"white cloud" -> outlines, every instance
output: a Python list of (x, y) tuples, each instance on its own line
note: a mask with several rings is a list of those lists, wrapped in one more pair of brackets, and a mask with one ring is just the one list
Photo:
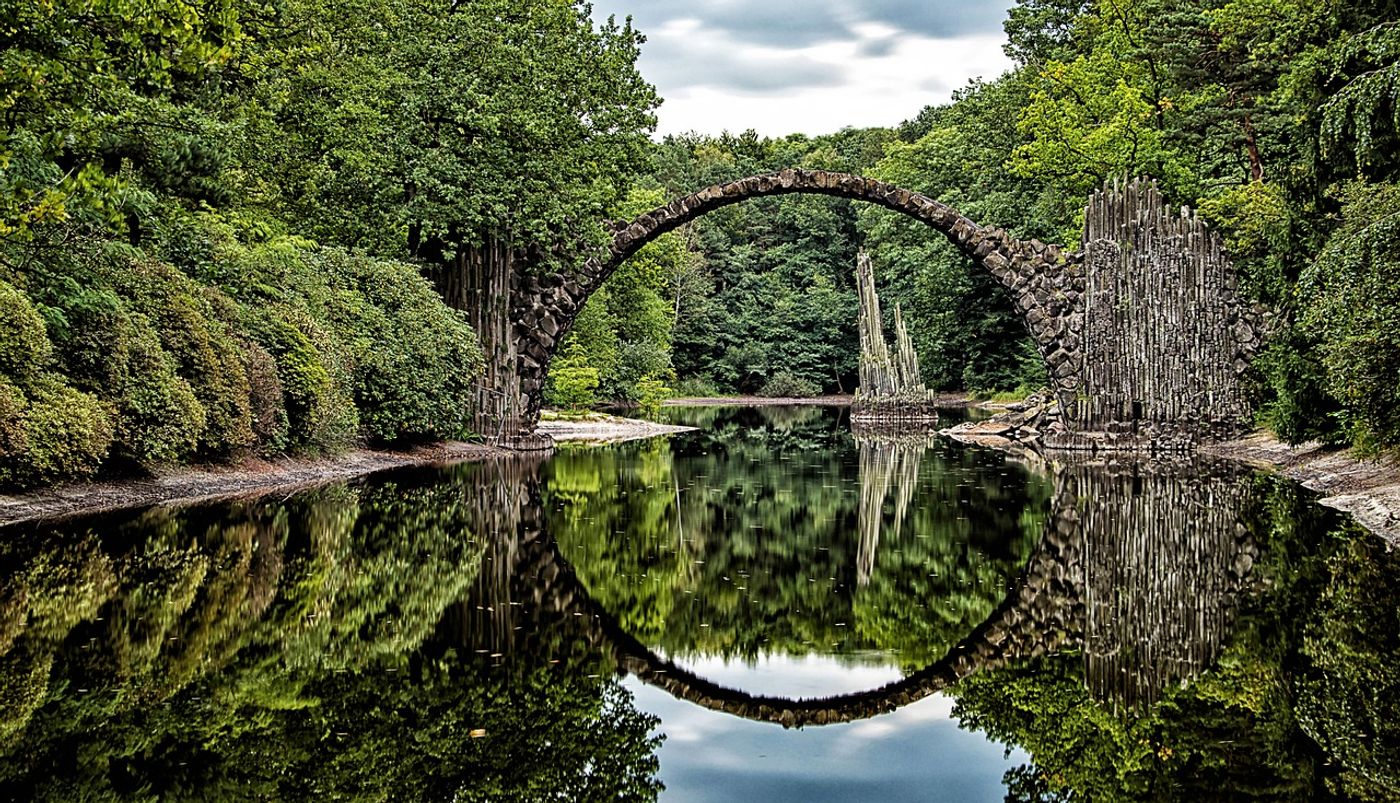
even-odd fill
[[(841, 83), (795, 82), (766, 91), (705, 81), (668, 90), (667, 83), (650, 75), (645, 56), (642, 63), (643, 75), (656, 82), (665, 100), (659, 112), (659, 135), (692, 131), (714, 134), (722, 130), (739, 131), (752, 128), (762, 135), (779, 136), (791, 133), (824, 134), (846, 127), (889, 126), (914, 116), (926, 105), (946, 102), (954, 91), (975, 77), (995, 78), (1011, 66), (1001, 50), (1001, 36), (982, 36), (957, 39), (937, 39), (906, 35), (897, 38), (887, 54), (858, 57), (864, 42), (860, 40), (819, 45), (782, 52), (815, 76), (818, 65), (829, 65), (843, 77)], [(763, 70), (765, 62), (779, 58), (774, 53), (736, 47), (732, 62), (754, 70)]]
[(693, 4), (650, 0), (601, 0), (595, 3), (595, 19), (633, 14), (636, 26), (648, 37), (639, 64), (642, 75), (656, 85), (665, 102), (658, 112), (660, 133), (740, 131), (750, 128), (769, 136), (830, 133), (847, 126), (893, 125), (918, 113), (925, 105), (947, 101), (953, 91), (976, 77), (995, 78), (1012, 65), (1001, 51), (1004, 38), (999, 26), (1008, 0), (961, 2), (950, 0), (773, 0), (741, 3), (729, 0)]

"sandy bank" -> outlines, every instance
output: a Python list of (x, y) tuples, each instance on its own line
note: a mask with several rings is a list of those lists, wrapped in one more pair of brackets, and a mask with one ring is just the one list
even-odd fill
[(695, 427), (671, 425), (592, 412), (580, 418), (566, 418), (547, 413), (541, 419), (538, 431), (548, 434), (558, 443), (578, 442), (595, 443), (616, 443), (684, 432), (695, 431)]

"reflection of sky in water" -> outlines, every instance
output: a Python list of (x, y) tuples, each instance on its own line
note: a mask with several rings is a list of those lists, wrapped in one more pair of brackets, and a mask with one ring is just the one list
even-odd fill
[[(1006, 770), (1029, 761), (1019, 748), (1004, 759), (1004, 748), (979, 734), (961, 730), (950, 716), (953, 699), (937, 694), (886, 715), (864, 721), (792, 730), (701, 708), (629, 677), (623, 683), (635, 694), (638, 707), (660, 717), (666, 738), (659, 752), (661, 778), (666, 785), (662, 800), (748, 801), (903, 800), (1001, 801), (1005, 793), (1001, 778)], [(685, 666), (708, 680), (757, 694), (811, 697), (872, 689), (899, 679), (896, 667), (844, 657), (808, 655), (804, 657), (764, 656), (753, 664), (716, 658), (687, 659)]]

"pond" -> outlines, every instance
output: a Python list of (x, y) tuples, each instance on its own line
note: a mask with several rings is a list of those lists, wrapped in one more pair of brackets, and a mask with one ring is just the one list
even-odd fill
[(1400, 558), (1296, 485), (1204, 459), (1039, 457), (959, 444), (936, 436), (852, 433), (845, 409), (833, 407), (669, 408), (665, 415), (700, 432), (605, 447), (563, 447), (552, 456), (394, 472), (293, 494), (0, 529), (0, 800), (382, 799), (387, 800), (1089, 800), (1396, 799), (1400, 787)]

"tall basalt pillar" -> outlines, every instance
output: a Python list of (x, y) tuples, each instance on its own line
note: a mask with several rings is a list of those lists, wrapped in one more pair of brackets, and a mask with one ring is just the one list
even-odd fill
[(465, 312), (482, 348), (485, 366), (474, 396), (473, 430), (490, 443), (515, 448), (544, 448), (549, 445), (547, 437), (540, 446), (533, 434), (538, 415), (528, 416), (525, 406), (520, 367), (520, 346), (513, 316), (517, 277), (517, 255), (501, 239), (489, 238), (479, 246), (460, 249), (452, 262), (433, 276), (437, 290), (448, 305)]

